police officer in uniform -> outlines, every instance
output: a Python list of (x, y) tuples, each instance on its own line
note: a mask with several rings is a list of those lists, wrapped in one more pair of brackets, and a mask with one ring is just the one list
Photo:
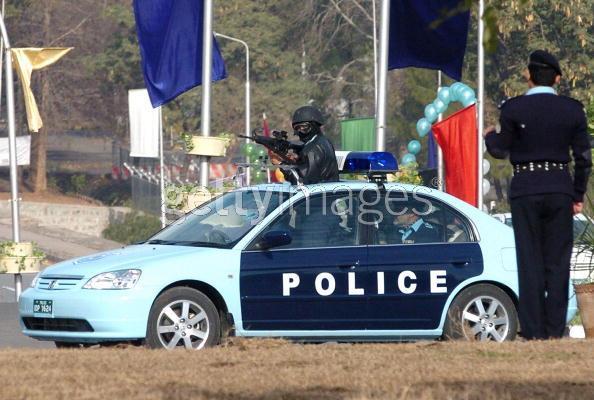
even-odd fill
[[(510, 99), (500, 106), (501, 111), (499, 125), (493, 130), (488, 129), (485, 138), (488, 151), (493, 157), (502, 159), (508, 156), (513, 167), (514, 174), (510, 187), (509, 194), (516, 245), (519, 288), (519, 317), (522, 336), (527, 339), (545, 339), (562, 337), (565, 328), (567, 308), (570, 260), (573, 243), (572, 222), (573, 214), (581, 212), (592, 164), (590, 145), (584, 108), (580, 102), (569, 97), (558, 95), (553, 87), (560, 82), (562, 72), (556, 58), (546, 51), (538, 50), (530, 55), (526, 73), (529, 89), (524, 95)], [(568, 168), (572, 157), (574, 162), (573, 179)]]
[(421, 204), (414, 206), (409, 206), (406, 211), (395, 216), (392, 224), (384, 229), (385, 237), (380, 239), (380, 243), (385, 244), (403, 244), (426, 243), (433, 243), (440, 242), (441, 237), (437, 229), (430, 223), (424, 220), (417, 210), (423, 209)]
[[(321, 130), (324, 120), (322, 113), (316, 108), (312, 106), (304, 106), (297, 109), (294, 113), (292, 119), (292, 125), (294, 132), (303, 143), (303, 147), (295, 160), (296, 166), (295, 170), (300, 180), (303, 184), (312, 184), (322, 182), (335, 181), (339, 181), (337, 162), (333, 145)], [(298, 184), (297, 179), (291, 171), (287, 169), (282, 169), (285, 179), (294, 184)], [(272, 163), (279, 163), (279, 160), (272, 159)]]

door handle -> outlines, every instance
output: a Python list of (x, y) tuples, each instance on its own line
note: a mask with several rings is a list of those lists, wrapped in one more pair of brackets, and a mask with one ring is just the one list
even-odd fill
[(358, 265), (359, 267), (360, 262), (357, 260), (356, 262), (352, 264), (342, 265), (339, 266), (339, 269), (344, 270), (355, 270)]
[(470, 264), (470, 260), (466, 259), (454, 259), (456, 260), (451, 260), (451, 262), (454, 266), (459, 267), (465, 267), (469, 265)]

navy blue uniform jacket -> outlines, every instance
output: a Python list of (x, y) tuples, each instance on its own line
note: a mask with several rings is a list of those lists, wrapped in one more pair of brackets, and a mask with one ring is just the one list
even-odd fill
[(567, 163), (571, 162), (570, 151), (574, 162), (573, 178), (568, 169), (544, 171), (522, 172), (514, 176), (511, 183), (509, 197), (514, 198), (527, 195), (554, 193), (565, 193), (571, 196), (575, 202), (582, 202), (592, 165), (590, 140), (587, 130), (587, 122), (583, 106), (580, 102), (569, 97), (546, 93), (540, 93), (511, 98), (501, 106), (500, 124), (501, 128), (499, 133), (491, 132), (485, 138), (488, 151), (495, 158), (503, 159), (509, 156), (511, 164), (522, 164), (532, 162), (546, 161), (560, 163)]

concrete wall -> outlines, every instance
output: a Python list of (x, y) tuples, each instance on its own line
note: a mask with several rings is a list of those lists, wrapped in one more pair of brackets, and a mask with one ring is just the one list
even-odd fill
[(54, 151), (73, 152), (91, 154), (106, 154), (111, 156), (112, 152), (113, 140), (112, 133), (108, 132), (95, 132), (74, 131), (70, 132), (62, 132), (48, 135), (47, 140), (47, 150), (50, 152)]
[[(101, 237), (104, 229), (109, 225), (110, 221), (122, 221), (125, 215), (131, 211), (126, 207), (109, 207), (76, 205), (33, 202), (28, 202), (20, 201), (20, 218), (30, 220), (41, 226), (54, 227), (65, 229), (96, 237)], [(11, 213), (10, 202), (0, 202), (0, 218), (11, 218)]]

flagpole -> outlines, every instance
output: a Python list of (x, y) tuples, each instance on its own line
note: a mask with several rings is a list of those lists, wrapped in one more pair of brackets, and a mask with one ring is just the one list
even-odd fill
[(373, 47), (374, 53), (373, 57), (374, 69), (374, 110), (377, 110), (378, 92), (378, 71), (377, 48), (377, 41), (376, 6), (376, 0), (372, 0), (373, 29)]
[[(19, 210), (18, 197), (17, 162), (15, 117), (12, 60), (11, 48), (4, 20), (3, 13), (0, 17), (0, 30), (4, 42), (6, 82), (6, 102), (8, 126), (9, 159), (10, 171), (11, 200), (12, 222), (12, 236), (15, 243), (20, 242)], [(18, 302), (22, 289), (22, 274), (15, 274), (15, 295)]]
[(376, 114), (376, 151), (385, 151), (385, 135), (386, 113), (387, 91), (388, 54), (389, 32), (390, 0), (382, 0), (380, 35), (380, 48), (378, 74), (378, 90)]
[(158, 108), (159, 119), (158, 117), (159, 133), (159, 153), (160, 175), (160, 188), (161, 210), (161, 223), (163, 229), (166, 225), (166, 206), (165, 199), (164, 166), (164, 144), (162, 116), (162, 107)]
[[(445, 187), (444, 172), (444, 166), (443, 153), (441, 148), (439, 144), (435, 143), (437, 148), (437, 189), (443, 192)], [(442, 85), (442, 73), (440, 69), (438, 72), (438, 92)], [(437, 121), (440, 122), (443, 118), (443, 113), (439, 113)]]
[[(212, 24), (213, 0), (204, 0), (203, 31), (202, 68), (202, 96), (201, 119), (201, 134), (205, 137), (209, 137), (211, 128), (211, 97), (212, 75), (212, 49), (213, 39)], [(200, 156), (200, 186), (207, 187), (209, 183), (209, 157), (205, 156)]]
[[(0, 93), (1, 95), (3, 81), (2, 80), (3, 75), (2, 74), (2, 69), (4, 50), (4, 41), (0, 34)], [(6, 15), (5, 14), (5, 0), (2, 0), (1, 13), (2, 16)], [(1, 96), (0, 94), (0, 114), (1, 116), (2, 101)]]
[(484, 46), (483, 42), (484, 38), (484, 22), (483, 18), (484, 12), (484, 0), (479, 0), (478, 25), (478, 133), (478, 166), (477, 177), (478, 181), (477, 206), (479, 210), (483, 210), (483, 191), (482, 187), (483, 173), (483, 154), (484, 108)]

